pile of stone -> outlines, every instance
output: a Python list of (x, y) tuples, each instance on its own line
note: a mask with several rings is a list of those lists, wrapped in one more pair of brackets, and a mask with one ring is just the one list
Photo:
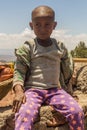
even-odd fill
[(82, 67), (81, 67), (77, 74), (76, 83), (77, 89), (82, 91), (83, 93), (87, 93), (87, 65)]
[[(34, 124), (33, 130), (37, 130), (35, 129), (42, 130), (69, 130), (68, 122), (66, 122), (66, 120), (63, 115), (62, 115), (54, 110), (52, 107), (48, 106), (42, 106), (40, 110), (39, 114)], [(12, 92), (10, 90), (2, 100), (0, 100), (0, 130), (14, 130), (14, 125), (15, 127), (14, 120), (14, 113), (12, 111), (12, 101), (14, 96)], [(86, 94), (79, 90), (77, 90), (73, 93), (74, 97), (78, 97), (78, 102), (83, 109), (84, 110), (85, 118), (85, 123), (84, 121), (85, 126), (85, 130), (87, 130), (87, 94)]]
[[(12, 86), (12, 80), (13, 80), (12, 78), (0, 83), (0, 130), (14, 130), (14, 125), (15, 127), (14, 120), (14, 113), (12, 113), (12, 104), (14, 96), (14, 95), (11, 90)], [(39, 114), (34, 124), (34, 126), (33, 130), (69, 130), (68, 122), (66, 122), (66, 119), (59, 113), (55, 111), (49, 106), (42, 106), (40, 110)], [(75, 68), (76, 74), (75, 71), (73, 77), (74, 83), (73, 81), (75, 88), (72, 96), (77, 100), (79, 104), (83, 109), (85, 116), (85, 120), (84, 125), (85, 123), (85, 129), (83, 130), (87, 130), (87, 65), (84, 66), (76, 69)]]

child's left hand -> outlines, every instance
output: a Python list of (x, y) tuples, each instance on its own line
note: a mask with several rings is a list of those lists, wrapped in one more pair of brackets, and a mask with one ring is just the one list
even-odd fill
[(17, 112), (19, 111), (21, 104), (26, 102), (26, 97), (24, 93), (25, 92), (20, 91), (16, 93), (15, 92), (15, 97), (13, 103), (13, 107), (12, 111), (16, 113)]

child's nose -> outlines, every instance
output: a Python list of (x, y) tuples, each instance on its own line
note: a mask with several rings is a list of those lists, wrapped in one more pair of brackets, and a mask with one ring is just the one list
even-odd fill
[(40, 28), (43, 33), (46, 29), (46, 27), (45, 26), (41, 26), (41, 28)]

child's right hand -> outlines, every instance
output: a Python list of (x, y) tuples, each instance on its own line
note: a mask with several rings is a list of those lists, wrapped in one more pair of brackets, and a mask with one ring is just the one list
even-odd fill
[(19, 111), (21, 104), (26, 102), (26, 97), (22, 89), (18, 91), (15, 91), (15, 96), (13, 102), (13, 107), (12, 111), (15, 113)]

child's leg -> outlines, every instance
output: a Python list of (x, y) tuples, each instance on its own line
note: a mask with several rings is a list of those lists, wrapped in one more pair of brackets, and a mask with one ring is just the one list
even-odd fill
[(50, 94), (48, 96), (48, 103), (51, 105), (58, 111), (64, 115), (69, 123), (70, 129), (71, 130), (84, 130), (84, 124), (83, 119), (84, 121), (84, 115), (82, 110), (79, 106), (77, 102), (67, 93), (63, 90), (62, 89), (60, 90), (56, 89), (53, 91), (51, 90)]
[(26, 94), (27, 99), (25, 104), (22, 104), (22, 105), (18, 113), (16, 113), (15, 120), (15, 130), (31, 130), (32, 128), (32, 126), (36, 117), (37, 117), (38, 111), (38, 110), (40, 107), (43, 100), (43, 97), (39, 96), (41, 95), (39, 90), (39, 92), (35, 91), (32, 89), (31, 90), (27, 90), (25, 94)]

